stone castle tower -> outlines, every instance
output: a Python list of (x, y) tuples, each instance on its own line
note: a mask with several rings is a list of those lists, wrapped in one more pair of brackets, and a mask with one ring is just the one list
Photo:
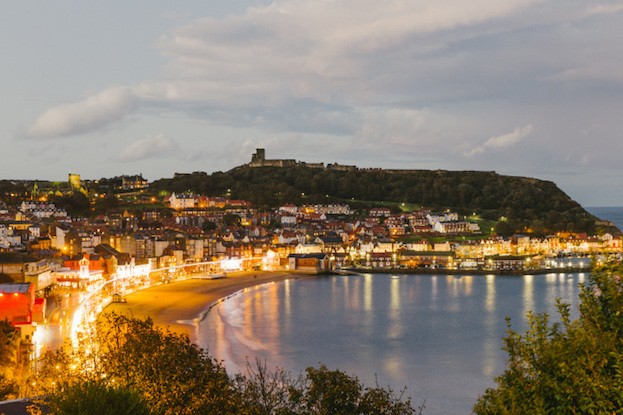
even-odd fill
[(252, 156), (251, 162), (247, 164), (250, 167), (267, 167), (265, 166), (279, 167), (294, 166), (298, 163), (293, 159), (283, 159), (267, 160), (265, 157), (265, 149), (261, 148), (257, 148), (255, 153)]
[(257, 152), (252, 155), (251, 164), (250, 162), (251, 165), (256, 164), (262, 166), (265, 161), (265, 149), (261, 148), (257, 148), (256, 151)]

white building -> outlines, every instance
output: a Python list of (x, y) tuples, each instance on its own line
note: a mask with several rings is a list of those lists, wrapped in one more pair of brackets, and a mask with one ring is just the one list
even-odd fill
[(281, 225), (284, 226), (292, 226), (296, 225), (297, 221), (297, 220), (296, 216), (284, 215), (285, 216), (281, 216)]
[(299, 212), (299, 208), (295, 205), (291, 204), (285, 204), (287, 205), (280, 206), (278, 210), (281, 213), (286, 213), (291, 215), (295, 215)]
[(198, 204), (198, 199), (195, 195), (191, 194), (183, 194), (177, 195), (174, 193), (172, 193), (169, 199), (170, 207), (173, 209), (180, 210), (188, 208), (193, 208)]

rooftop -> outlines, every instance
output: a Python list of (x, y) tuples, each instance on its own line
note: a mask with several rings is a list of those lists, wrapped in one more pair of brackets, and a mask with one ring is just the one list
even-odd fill
[(29, 289), (30, 285), (30, 283), (8, 283), (6, 284), (0, 284), (0, 293), (12, 294), (15, 293), (27, 293)]

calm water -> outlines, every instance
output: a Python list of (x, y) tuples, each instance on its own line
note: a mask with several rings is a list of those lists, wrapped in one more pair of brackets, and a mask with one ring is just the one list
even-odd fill
[(555, 299), (560, 298), (576, 307), (579, 283), (588, 277), (584, 274), (554, 274), (534, 276), (489, 276), (373, 275), (341, 276), (289, 281), (256, 287), (230, 297), (211, 310), (199, 328), (200, 345), (225, 362), (229, 370), (240, 371), (247, 359), (264, 358), (271, 366), (282, 366), (296, 373), (309, 366), (317, 366), (319, 362), (357, 376), (367, 385), (374, 385), (375, 373), (380, 385), (401, 389), (404, 385), (416, 405), (426, 400), (426, 414), (463, 414), (471, 412), (472, 405), (485, 388), (492, 385), (492, 378), (503, 370), (506, 356), (501, 347), (506, 328), (505, 316), (511, 316), (514, 329), (525, 330), (524, 316), (528, 310), (555, 314)]

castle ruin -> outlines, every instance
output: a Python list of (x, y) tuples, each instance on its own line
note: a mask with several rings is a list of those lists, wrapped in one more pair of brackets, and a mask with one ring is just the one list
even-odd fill
[(255, 153), (252, 156), (251, 162), (246, 165), (250, 167), (289, 167), (298, 166), (310, 168), (347, 171), (357, 170), (357, 166), (341, 165), (337, 163), (329, 164), (325, 167), (324, 163), (314, 163), (298, 162), (293, 159), (277, 159), (267, 160), (265, 156), (265, 149), (261, 148), (257, 148)]

